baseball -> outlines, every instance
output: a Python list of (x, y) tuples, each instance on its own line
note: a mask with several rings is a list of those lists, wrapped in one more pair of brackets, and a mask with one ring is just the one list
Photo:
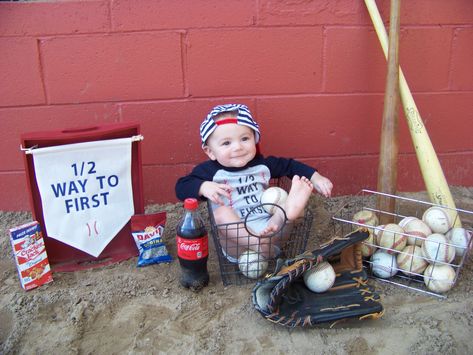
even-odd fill
[[(377, 249), (376, 247), (379, 234), (385, 226), (386, 225), (379, 225), (374, 228), (372, 228), (372, 234), (370, 230), (370, 235), (366, 240), (362, 242), (361, 247), (362, 255), (365, 256), (371, 256)], [(368, 243), (373, 245), (367, 245)]]
[(352, 221), (353, 220), (355, 222), (372, 226), (376, 226), (379, 223), (376, 215), (373, 211), (367, 210), (362, 210), (354, 214)]
[(421, 247), (416, 245), (407, 245), (397, 256), (397, 263), (398, 267), (403, 273), (407, 275), (412, 274), (422, 274), (427, 267), (428, 263), (423, 256)]
[(384, 248), (389, 249), (384, 252), (391, 253), (397, 251), (401, 251), (406, 245), (407, 239), (405, 235), (403, 235), (404, 231), (400, 226), (396, 224), (391, 223), (386, 225), (385, 225), (383, 229), (378, 233), (377, 241), (377, 245)]
[(451, 244), (449, 239), (445, 235), (438, 233), (433, 233), (427, 237), (422, 245), (422, 251), (424, 256), (430, 264), (438, 261), (446, 263), (450, 263), (454, 259), (455, 255), (455, 247)]
[(371, 260), (371, 267), (373, 274), (381, 278), (389, 278), (393, 276), (397, 273), (397, 262), (395, 256), (387, 253), (382, 250), (378, 250), (372, 255)]
[(454, 268), (449, 265), (442, 265), (439, 264), (435, 265), (429, 265), (424, 272), (424, 282), (428, 289), (434, 292), (441, 293), (445, 292), (449, 290), (453, 287), (456, 274)]
[(374, 242), (376, 244), (377, 244), (377, 240), (381, 231), (384, 229), (385, 225), (379, 225), (377, 226), (375, 227), (377, 228), (373, 228)]
[(455, 247), (455, 255), (462, 257), (465, 253), (467, 249), (470, 242), (472, 236), (471, 232), (463, 228), (459, 227), (455, 227), (450, 230), (446, 235)]
[[(274, 214), (276, 211), (277, 207), (273, 205), (277, 205), (283, 207), (288, 195), (288, 193), (283, 189), (279, 187), (270, 187), (264, 191), (261, 197), (260, 201), (267, 213)], [(269, 205), (263, 205), (265, 204), (271, 204)]]
[(304, 273), (303, 277), (305, 285), (313, 292), (317, 293), (321, 293), (326, 291), (332, 287), (334, 283), (336, 275), (334, 270), (332, 266), (327, 262), (321, 262), (321, 263), (309, 270)]
[(414, 245), (421, 246), (426, 237), (433, 233), (430, 228), (426, 223), (416, 218), (407, 222), (403, 228), (405, 233), (408, 234), (407, 239), (407, 245)]
[(405, 217), (401, 220), (399, 221), (398, 225), (403, 228), (405, 227), (407, 223), (413, 220), (419, 219), (416, 217), (410, 216), (406, 216), (408, 217)]
[(445, 234), (452, 226), (452, 221), (448, 211), (440, 207), (434, 206), (426, 210), (423, 215), (422, 219), (430, 228), (434, 233), (438, 233)]
[(376, 250), (376, 248), (374, 240), (374, 233), (371, 233), (370, 231), (369, 237), (361, 243), (361, 248), (362, 256), (364, 257), (368, 257), (372, 255)]
[(241, 254), (238, 260), (238, 265), (241, 272), (247, 277), (252, 279), (256, 279), (263, 275), (266, 271), (268, 267), (268, 263), (263, 256), (254, 251), (248, 250)]

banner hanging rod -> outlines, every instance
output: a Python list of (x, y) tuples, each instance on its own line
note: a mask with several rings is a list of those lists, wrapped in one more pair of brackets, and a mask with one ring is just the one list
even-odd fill
[[(26, 154), (32, 154), (32, 151), (37, 148), (38, 148), (38, 145), (35, 145), (31, 147), (27, 148), (22, 147), (21, 143), (20, 145), (20, 151), (22, 151)], [(131, 141), (134, 142), (138, 142), (144, 140), (144, 136), (142, 135), (136, 135), (131, 137)], [(85, 143), (89, 143), (87, 142), (82, 142)], [(119, 137), (118, 139), (120, 139)]]

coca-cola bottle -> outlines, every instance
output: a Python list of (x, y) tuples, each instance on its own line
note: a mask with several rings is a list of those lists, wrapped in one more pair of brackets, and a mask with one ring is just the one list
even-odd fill
[(180, 282), (182, 286), (196, 291), (208, 285), (209, 279), (209, 275), (207, 270), (208, 250), (208, 237), (204, 222), (198, 210), (198, 201), (193, 198), (187, 198), (184, 202), (184, 214), (177, 226), (176, 245), (177, 243), (177, 253), (181, 269)]

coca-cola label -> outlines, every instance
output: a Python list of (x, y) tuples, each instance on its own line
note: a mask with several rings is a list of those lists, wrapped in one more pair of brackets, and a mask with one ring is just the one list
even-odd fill
[(187, 260), (198, 260), (204, 258), (208, 256), (208, 236), (206, 235), (197, 239), (185, 239), (179, 236), (176, 236), (177, 250), (178, 257)]

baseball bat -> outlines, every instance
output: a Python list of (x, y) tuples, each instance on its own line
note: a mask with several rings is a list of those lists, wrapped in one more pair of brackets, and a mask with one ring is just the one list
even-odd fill
[[(384, 108), (383, 112), (378, 170), (377, 190), (391, 195), (395, 195), (397, 186), (397, 164), (399, 147), (398, 146), (398, 123), (399, 67), (398, 53), (399, 41), (400, 15), (400, 0), (391, 0), (390, 15), (389, 40), (388, 63), (387, 67), (386, 86), (384, 100)], [(383, 225), (394, 222), (395, 199), (382, 195), (377, 195), (377, 204), (378, 210), (389, 212), (388, 214), (381, 214), (379, 223)]]
[[(418, 161), (422, 176), (431, 202), (448, 207), (448, 211), (454, 222), (455, 226), (462, 226), (457, 213), (454, 201), (439, 161), (414, 100), (404, 75), (401, 68), (399, 68), (399, 90), (404, 112), (406, 118)], [(374, 0), (365, 0), (365, 4), (368, 10), (386, 59), (388, 54), (388, 36), (376, 4)]]

